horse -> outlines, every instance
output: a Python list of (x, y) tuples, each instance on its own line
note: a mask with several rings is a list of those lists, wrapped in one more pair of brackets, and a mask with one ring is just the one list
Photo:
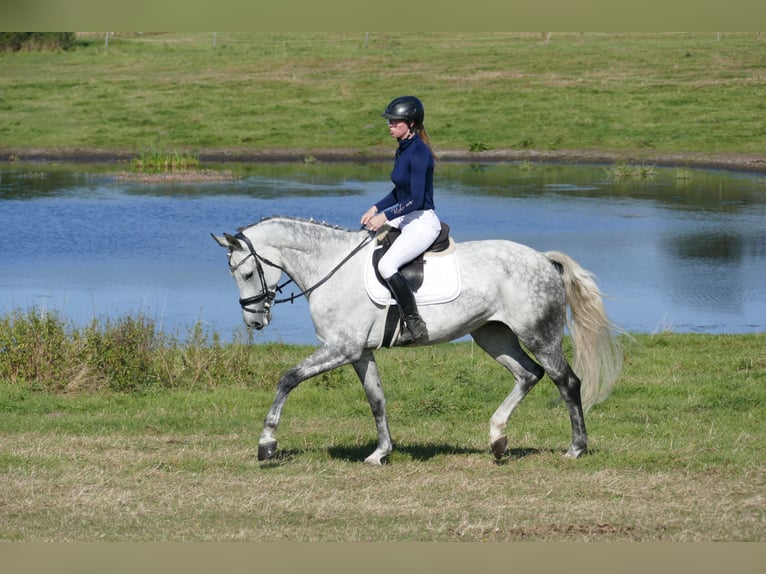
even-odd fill
[[(420, 312), (428, 327), (428, 345), (440, 344), (470, 335), (476, 344), (512, 374), (516, 384), (489, 419), (489, 447), (498, 461), (508, 452), (506, 422), (523, 399), (546, 373), (554, 383), (568, 411), (573, 436), (565, 457), (577, 458), (587, 451), (588, 441), (584, 413), (609, 395), (622, 368), (622, 355), (615, 327), (606, 314), (602, 294), (593, 275), (564, 253), (553, 251), (542, 253), (517, 242), (490, 239), (453, 243), (460, 280), (460, 293), (450, 302), (421, 306)], [(283, 408), (291, 391), (307, 379), (348, 364), (352, 365), (363, 387), (374, 418), (377, 434), (377, 447), (364, 461), (371, 465), (382, 465), (393, 449), (386, 411), (386, 400), (374, 354), (380, 347), (387, 316), (386, 306), (371, 300), (362, 280), (376, 245), (374, 234), (364, 229), (350, 230), (323, 222), (275, 215), (238, 229), (236, 234), (211, 235), (218, 244), (227, 249), (228, 266), (238, 288), (244, 323), (257, 331), (269, 325), (273, 305), (295, 299), (296, 295), (277, 300), (277, 293), (292, 281), (307, 300), (319, 344), (313, 353), (281, 377), (258, 442), (258, 460), (273, 459), (277, 449), (276, 434)], [(562, 347), (566, 328), (571, 335), (574, 359), (570, 366)], [(402, 335), (389, 346), (414, 345)], [(286, 275), (288, 280), (280, 286), (279, 282)]]

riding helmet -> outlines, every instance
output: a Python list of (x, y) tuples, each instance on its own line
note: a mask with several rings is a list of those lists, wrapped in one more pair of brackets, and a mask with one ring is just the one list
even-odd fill
[(402, 96), (396, 98), (389, 103), (381, 117), (388, 119), (398, 119), (408, 121), (414, 121), (418, 124), (422, 124), (424, 120), (424, 107), (421, 101), (416, 96)]

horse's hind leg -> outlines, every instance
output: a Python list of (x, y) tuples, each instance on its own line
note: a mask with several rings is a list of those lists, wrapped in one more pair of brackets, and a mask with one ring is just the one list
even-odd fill
[(378, 368), (372, 351), (365, 351), (360, 359), (352, 364), (363, 386), (368, 401), (375, 419), (378, 440), (376, 450), (364, 460), (367, 464), (381, 465), (385, 457), (392, 451), (393, 447), (389, 430), (386, 412), (386, 401), (381, 384)]
[(545, 371), (527, 355), (521, 347), (517, 336), (510, 328), (500, 323), (490, 323), (471, 333), (478, 345), (497, 361), (512, 373), (516, 381), (513, 389), (497, 409), (490, 419), (490, 429), (489, 436), (491, 448), (495, 457), (500, 460), (507, 448), (507, 438), (505, 434), (505, 428), (510, 415), (533, 387), (544, 376)]
[(565, 456), (571, 458), (577, 458), (587, 450), (588, 439), (582, 406), (580, 390), (581, 382), (570, 366), (559, 344), (555, 349), (548, 352), (536, 351), (535, 356), (543, 366), (546, 372), (556, 385), (568, 409), (572, 430), (572, 442)]

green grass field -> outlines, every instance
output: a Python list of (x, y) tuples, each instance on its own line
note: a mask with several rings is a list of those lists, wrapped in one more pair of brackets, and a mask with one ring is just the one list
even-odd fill
[(196, 153), (226, 153), (228, 157), (283, 150), (307, 154), (340, 149), (359, 157), (390, 150), (390, 141), (379, 115), (390, 99), (403, 93), (415, 93), (425, 101), (428, 127), (437, 151), (481, 152), (491, 150), (625, 150), (638, 157), (667, 152), (762, 153), (766, 146), (766, 67), (763, 62), (764, 40), (757, 34), (604, 34), (554, 33), (548, 40), (541, 34), (481, 33), (372, 33), (291, 33), (216, 34), (191, 34), (117, 34), (106, 47), (103, 36), (83, 36), (77, 49), (59, 53), (31, 52), (0, 54), (0, 153), (20, 157), (37, 152), (138, 154), (148, 149), (181, 150)]
[[(549, 379), (541, 381), (508, 423), (510, 455), (496, 464), (487, 444), (488, 418), (511, 387), (508, 374), (475, 346), (465, 343), (378, 352), (396, 448), (383, 468), (372, 468), (361, 462), (375, 447), (374, 424), (362, 390), (350, 367), (305, 382), (290, 396), (280, 429), (280, 449), (275, 459), (261, 463), (256, 460), (257, 440), (279, 373), (304, 358), (310, 348), (284, 345), (249, 347), (249, 362), (263, 367), (247, 381), (194, 379), (191, 372), (173, 388), (154, 387), (126, 392), (95, 390), (46, 391), (29, 380), (0, 383), (0, 479), (0, 539), (31, 541), (242, 541), (564, 541), (764, 541), (764, 474), (763, 424), (766, 399), (765, 335), (704, 336), (661, 333), (624, 339), (626, 366), (613, 395), (587, 415), (592, 451), (575, 462), (562, 457), (570, 439), (569, 420)], [(240, 357), (242, 350), (222, 346), (215, 353)]]

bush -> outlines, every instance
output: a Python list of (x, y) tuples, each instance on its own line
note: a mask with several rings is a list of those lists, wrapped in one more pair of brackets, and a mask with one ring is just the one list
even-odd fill
[(47, 392), (66, 393), (110, 391), (123, 393), (142, 392), (159, 388), (211, 388), (230, 386), (272, 388), (284, 370), (294, 365), (305, 356), (299, 349), (286, 350), (279, 345), (261, 345), (255, 353), (250, 340), (239, 339), (223, 346), (217, 333), (206, 331), (199, 323), (193, 327), (183, 344), (175, 337), (159, 331), (152, 319), (140, 314), (93, 322), (81, 329), (77, 329), (55, 312), (33, 308), (25, 311), (17, 310), (0, 317), (0, 381)]
[(43, 50), (66, 50), (72, 48), (76, 42), (76, 34), (73, 32), (0, 32), (0, 51)]
[(96, 321), (81, 331), (70, 327), (60, 315), (54, 312), (31, 309), (25, 312), (18, 310), (0, 319), (0, 380), (54, 392), (84, 390), (141, 391), (163, 383), (155, 365), (155, 359), (165, 342), (162, 336), (157, 333), (153, 321), (141, 315), (137, 317), (128, 316), (100, 324)]
[(158, 349), (162, 347), (161, 337), (156, 331), (154, 321), (140, 314), (138, 317), (126, 316), (114, 321), (109, 320), (102, 326), (95, 322), (81, 333), (74, 333), (74, 339), (79, 357), (77, 363), (87, 366), (92, 379), (101, 381), (113, 391), (134, 391), (145, 390), (158, 382), (153, 365), (153, 357)]
[(57, 314), (33, 310), (24, 314), (18, 310), (8, 316), (0, 318), (0, 379), (7, 380), (16, 383), (44, 383), (44, 386), (58, 386), (59, 382), (67, 378), (67, 374), (63, 372), (66, 367), (67, 337), (64, 323)]

